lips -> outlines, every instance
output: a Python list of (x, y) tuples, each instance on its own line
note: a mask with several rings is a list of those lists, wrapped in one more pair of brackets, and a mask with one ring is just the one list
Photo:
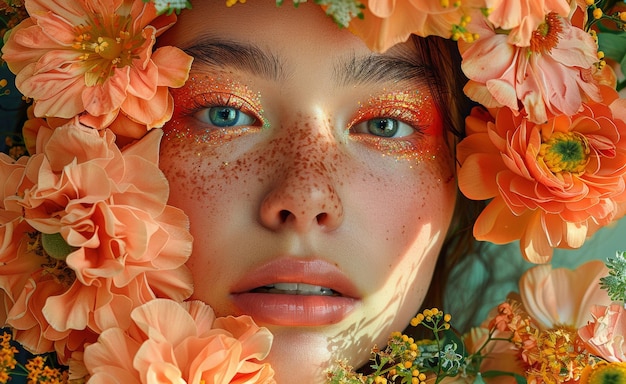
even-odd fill
[(265, 264), (245, 275), (232, 289), (232, 300), (242, 313), (252, 316), (257, 322), (277, 325), (296, 326), (309, 326), (335, 324), (345, 318), (358, 304), (359, 300), (357, 290), (350, 280), (334, 265), (319, 259), (305, 259), (281, 258)]

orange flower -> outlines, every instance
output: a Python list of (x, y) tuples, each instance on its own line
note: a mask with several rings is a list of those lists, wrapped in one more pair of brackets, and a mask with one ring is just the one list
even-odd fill
[[(469, 97), (488, 108), (506, 106), (514, 111), (527, 114), (530, 121), (536, 123), (543, 123), (548, 120), (550, 114), (572, 115), (578, 112), (585, 101), (601, 101), (601, 96), (598, 87), (593, 78), (594, 65), (598, 60), (596, 43), (590, 35), (581, 29), (573, 26), (568, 19), (562, 17), (555, 13), (548, 13), (539, 28), (533, 31), (529, 46), (519, 47), (509, 44), (507, 34), (499, 33), (481, 17), (474, 17), (468, 27), (480, 35), (480, 39), (473, 43), (459, 42), (459, 48), (463, 58), (462, 69), (469, 79), (464, 89)], [(524, 107), (520, 110), (519, 104)]]
[(509, 44), (522, 47), (530, 45), (534, 31), (538, 29), (545, 20), (545, 15), (553, 12), (563, 17), (567, 17), (570, 12), (570, 6), (568, 1), (564, 0), (487, 0), (487, 6), (490, 11), (487, 19), (492, 23), (495, 28), (499, 28), (507, 31)]
[(191, 276), (185, 264), (191, 250), (191, 238), (186, 217), (182, 211), (167, 205), (168, 185), (157, 165), (158, 147), (162, 131), (157, 131), (121, 151), (114, 143), (115, 137), (109, 130), (99, 132), (74, 122), (51, 131), (45, 127), (39, 128), (36, 153), (24, 164), (2, 164), (2, 168), (9, 176), (4, 182), (4, 205), (0, 215), (8, 225), (0, 244), (7, 244), (0, 253), (0, 286), (7, 294), (8, 324), (16, 329), (16, 339), (35, 353), (47, 352), (54, 346), (62, 360), (67, 359), (67, 352), (81, 347), (83, 341), (111, 326), (127, 326), (132, 309), (158, 296), (182, 301), (191, 294)]
[(485, 240), (500, 244), (520, 239), (522, 254), (531, 262), (540, 263), (549, 261), (554, 247), (565, 248), (578, 248), (599, 226), (606, 225), (623, 213), (621, 205), (626, 198), (626, 123), (624, 119), (624, 100), (617, 99), (617, 92), (605, 87), (604, 98), (610, 106), (597, 103), (586, 103), (580, 112), (570, 116), (557, 116), (542, 124), (535, 124), (505, 108), (494, 111), (494, 117), (477, 109), (465, 120), (468, 136), (457, 147), (459, 167), (459, 188), (469, 198), (480, 200), (492, 199), (474, 224), (474, 235), (479, 240)]
[(369, 0), (363, 12), (363, 19), (355, 18), (349, 24), (349, 30), (365, 41), (369, 48), (378, 52), (383, 52), (396, 44), (407, 40), (412, 33), (423, 37), (433, 35), (449, 38), (453, 33), (453, 27), (462, 23), (468, 9), (485, 8), (485, 0), (463, 0), (461, 7), (451, 5), (449, 1), (397, 0)]
[(153, 50), (156, 37), (172, 25), (176, 18), (174, 14), (158, 16), (152, 2), (113, 0), (105, 2), (88, 0), (54, 1), (26, 0), (25, 5), (30, 15), (11, 32), (3, 50), (3, 58), (16, 76), (16, 84), (21, 93), (34, 100), (34, 114), (38, 117), (72, 118), (79, 114), (83, 124), (99, 129), (110, 125), (119, 114), (149, 129), (162, 126), (172, 116), (173, 100), (167, 87), (181, 87), (186, 80), (192, 59), (178, 48), (167, 46)]
[[(259, 362), (268, 355), (273, 336), (267, 329), (257, 327), (249, 316), (215, 318), (213, 311), (209, 306), (199, 301), (186, 302), (181, 304), (168, 300), (156, 299), (132, 311), (132, 323), (127, 332), (120, 328), (112, 328), (103, 332), (96, 343), (86, 347), (83, 357), (84, 361), (74, 360), (70, 363), (78, 367), (83, 363), (90, 375), (89, 383), (101, 383), (122, 382), (127, 384), (164, 382), (179, 383), (274, 383), (272, 367)], [(69, 366), (72, 370), (81, 371), (75, 367)]]
[(588, 324), (579, 328), (578, 333), (590, 351), (594, 354), (610, 362), (626, 362), (626, 347), (625, 343), (626, 327), (626, 318), (624, 305), (619, 304), (613, 304), (609, 305), (594, 305), (591, 309), (591, 314), (593, 318)]

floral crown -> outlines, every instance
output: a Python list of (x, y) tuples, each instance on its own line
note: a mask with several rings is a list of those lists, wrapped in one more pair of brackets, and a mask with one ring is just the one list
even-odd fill
[[(55, 350), (62, 364), (82, 355), (85, 344), (122, 328), (148, 339), (150, 332), (168, 332), (150, 326), (150, 318), (165, 321), (151, 310), (187, 299), (192, 293), (191, 275), (185, 264), (190, 254), (192, 241), (185, 212), (166, 204), (170, 187), (157, 165), (160, 128), (171, 118), (175, 101), (168, 90), (185, 85), (193, 59), (175, 46), (155, 46), (156, 39), (176, 22), (178, 13), (191, 6), (187, 0), (71, 0), (67, 1), (7, 0), (1, 3), (6, 23), (2, 59), (15, 75), (15, 86), (31, 103), (23, 130), (23, 145), (30, 156), (0, 156), (0, 283), (5, 307), (1, 314), (20, 343), (36, 354)], [(349, 29), (375, 51), (383, 51), (413, 34), (421, 36), (437, 35), (457, 41), (467, 82), (464, 94), (479, 104), (466, 119), (466, 137), (457, 146), (459, 189), (470, 199), (489, 201), (474, 225), (474, 238), (499, 244), (520, 240), (521, 253), (527, 260), (538, 263), (550, 261), (553, 248), (578, 248), (599, 228), (626, 214), (626, 102), (617, 92), (626, 86), (626, 6), (621, 2), (606, 0), (440, 0), (370, 0), (365, 4), (355, 0), (315, 0), (341, 27)], [(267, 379), (269, 367), (250, 362), (263, 356), (242, 354), (234, 374)], [(197, 303), (183, 308), (198, 340), (208, 337), (198, 320), (212, 317), (210, 310)], [(223, 320), (222, 334), (243, 345), (252, 342), (242, 325)], [(228, 0), (226, 6), (237, 6), (238, 0)]]

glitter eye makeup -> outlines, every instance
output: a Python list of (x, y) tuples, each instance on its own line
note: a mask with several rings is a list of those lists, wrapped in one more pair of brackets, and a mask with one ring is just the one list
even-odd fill
[(394, 156), (400, 159), (410, 159), (419, 160), (433, 157), (441, 148), (441, 140), (432, 139), (442, 137), (442, 123), (431, 96), (426, 92), (418, 90), (407, 90), (387, 93), (371, 97), (366, 103), (361, 103), (356, 115), (348, 125), (351, 138), (370, 146), (388, 156)]
[(226, 77), (195, 73), (191, 75), (189, 80), (184, 87), (172, 91), (173, 96), (176, 100), (176, 107), (173, 118), (164, 129), (166, 137), (170, 138), (191, 139), (200, 143), (220, 143), (252, 132), (256, 132), (266, 125), (260, 100), (260, 93), (251, 91), (246, 85)]

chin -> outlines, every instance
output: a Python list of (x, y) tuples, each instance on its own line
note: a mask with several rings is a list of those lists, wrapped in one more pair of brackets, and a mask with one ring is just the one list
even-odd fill
[[(277, 383), (325, 384), (327, 375), (326, 371), (334, 365), (336, 361), (343, 357), (334, 353), (332, 349), (337, 347), (329, 336), (320, 331), (319, 328), (312, 328), (308, 332), (306, 327), (278, 328), (269, 327), (274, 335), (271, 352), (264, 362), (270, 363), (275, 371)], [(366, 362), (348, 361), (352, 364), (358, 364)], [(369, 356), (369, 351), (362, 357), (366, 360)]]

